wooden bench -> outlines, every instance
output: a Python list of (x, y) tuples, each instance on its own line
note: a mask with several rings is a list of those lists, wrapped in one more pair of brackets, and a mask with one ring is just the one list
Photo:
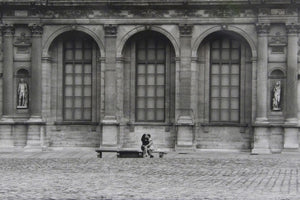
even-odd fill
[[(98, 153), (97, 157), (100, 158), (102, 158), (102, 153), (105, 152), (116, 152), (118, 158), (143, 158), (143, 153), (142, 151), (134, 150), (122, 150), (106, 149), (97, 149), (96, 152)], [(168, 153), (161, 151), (155, 151), (152, 153), (158, 153), (160, 158), (163, 158), (164, 155)]]

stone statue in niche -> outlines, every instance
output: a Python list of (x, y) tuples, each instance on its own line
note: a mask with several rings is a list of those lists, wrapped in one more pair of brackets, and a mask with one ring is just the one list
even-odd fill
[(28, 86), (24, 79), (22, 78), (21, 78), (18, 84), (17, 93), (17, 108), (22, 108), (24, 109), (28, 108)]
[(280, 97), (281, 95), (281, 81), (277, 81), (273, 89), (273, 93), (272, 106), (272, 110), (275, 111), (280, 111), (281, 109), (280, 105), (281, 101)]

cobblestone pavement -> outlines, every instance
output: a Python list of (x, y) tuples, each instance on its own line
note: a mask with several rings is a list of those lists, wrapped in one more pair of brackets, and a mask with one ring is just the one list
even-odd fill
[(293, 199), (300, 199), (300, 154), (289, 155), (283, 154), (253, 156), (248, 153), (219, 153), (203, 152), (195, 154), (187, 154), (169, 153), (163, 158), (116, 158), (115, 154), (107, 153), (100, 159), (96, 157), (96, 153), (92, 149), (82, 151), (17, 152), (0, 153), (0, 199), (25, 200), (52, 200), (57, 199), (61, 200), (86, 199), (96, 200), (101, 199), (184, 199), (274, 199), (282, 200)]

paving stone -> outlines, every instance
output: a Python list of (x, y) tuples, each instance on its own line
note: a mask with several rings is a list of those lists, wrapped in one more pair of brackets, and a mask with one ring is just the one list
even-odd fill
[(244, 153), (210, 153), (184, 154), (170, 153), (164, 158), (143, 159), (127, 158), (119, 158), (109, 155), (99, 160), (93, 151), (73, 152), (58, 152), (31, 152), (0, 153), (0, 200), (12, 199), (55, 200), (88, 199), (92, 200), (107, 199), (211, 199), (300, 199), (299, 178), (300, 159), (298, 155), (276, 155), (254, 156)]

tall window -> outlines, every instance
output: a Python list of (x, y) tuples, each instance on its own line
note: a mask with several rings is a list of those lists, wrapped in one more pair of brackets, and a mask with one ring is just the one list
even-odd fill
[(240, 118), (239, 116), (240, 110), (240, 77), (241, 55), (241, 45), (238, 41), (231, 38), (224, 36), (214, 40), (210, 43), (211, 50), (210, 55), (210, 111), (210, 122), (229, 122), (238, 123)]
[(64, 71), (63, 86), (64, 90), (63, 95), (64, 99), (63, 106), (63, 116), (65, 121), (92, 121), (92, 42), (89, 38), (79, 35), (76, 37), (71, 37), (69, 36), (64, 38), (63, 47), (63, 65)]
[(136, 41), (136, 48), (136, 112), (136, 121), (143, 122), (161, 122), (165, 121), (165, 94), (166, 72), (166, 45), (165, 41), (154, 37), (147, 37)]

